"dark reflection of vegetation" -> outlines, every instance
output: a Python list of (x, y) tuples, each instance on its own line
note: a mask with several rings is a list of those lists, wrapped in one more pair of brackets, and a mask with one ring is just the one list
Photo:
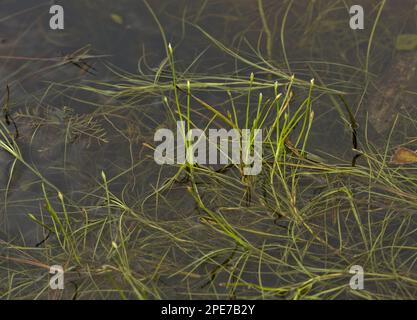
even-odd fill
[[(50, 65), (34, 72), (31, 67), (41, 65), (43, 59), (23, 60), (21, 68), (31, 71), (22, 78), (6, 78), (11, 84), (11, 94), (5, 94), (0, 130), (1, 158), (7, 168), (1, 179), (2, 237), (0, 233), (0, 298), (193, 298), (333, 299), (338, 298), (385, 299), (415, 299), (417, 279), (415, 273), (416, 249), (417, 175), (414, 164), (401, 166), (390, 164), (390, 156), (398, 145), (411, 148), (416, 139), (416, 123), (409, 108), (404, 113), (392, 106), (397, 118), (386, 131), (376, 128), (371, 115), (367, 123), (366, 109), (377, 96), (384, 64), (393, 64), (401, 58), (402, 51), (394, 49), (397, 36), (404, 33), (417, 33), (413, 0), (401, 6), (389, 1), (369, 1), (367, 27), (363, 32), (353, 32), (348, 27), (347, 2), (343, 1), (184, 1), (174, 7), (163, 1), (140, 4), (147, 30), (153, 30), (159, 45), (141, 50), (141, 57), (126, 55), (122, 64), (135, 64), (135, 71), (121, 71), (112, 52), (76, 56), (73, 60), (45, 57)], [(184, 119), (191, 128), (262, 128), (264, 135), (263, 171), (259, 176), (244, 176), (241, 166), (157, 166), (153, 159), (153, 134), (159, 127), (174, 128), (177, 119)], [(109, 34), (123, 28), (124, 40), (135, 34), (135, 26), (125, 13), (132, 1), (123, 1), (120, 7), (107, 6), (102, 2), (87, 2), (86, 7), (96, 10), (101, 20), (108, 21)], [(49, 265), (62, 264), (66, 271), (66, 290), (57, 292), (48, 288)], [(365, 269), (365, 290), (351, 290), (349, 268), (358, 264)], [(98, 39), (102, 33), (91, 27), (87, 18), (79, 18)], [(416, 95), (416, 88), (409, 85), (400, 98)], [(34, 74), (46, 79), (53, 77), (43, 88), (37, 83)], [(25, 87), (26, 81), (35, 81), (35, 90), (29, 93)], [(9, 120), (13, 119), (20, 134), (17, 138)], [(63, 68), (74, 61), (78, 68)], [(17, 61), (9, 54), (6, 62)], [(58, 75), (68, 75), (64, 81)]]

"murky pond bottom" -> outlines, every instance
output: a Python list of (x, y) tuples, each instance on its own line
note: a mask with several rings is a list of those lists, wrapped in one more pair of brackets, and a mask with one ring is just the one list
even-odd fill
[[(415, 42), (417, 15), (413, 1), (363, 1), (365, 29), (352, 31), (349, 23), (352, 15), (343, 1), (176, 1), (118, 1), (72, 2), (63, 4), (64, 30), (50, 30), (49, 2), (5, 0), (0, 5), (0, 86), (3, 112), (0, 124), (0, 230), (0, 297), (4, 299), (163, 299), (415, 299), (416, 295), (416, 147), (416, 89), (417, 46)], [(203, 136), (185, 143), (193, 156), (159, 165), (154, 151), (164, 149), (163, 156), (182, 147), (178, 123), (184, 124), (184, 131), (225, 134), (212, 145), (197, 148)], [(55, 289), (49, 272), (52, 265), (61, 266), (65, 274), (64, 290)], [(260, 161), (261, 170), (252, 176), (245, 171), (245, 151)], [(248, 149), (233, 139), (233, 132), (239, 135), (249, 129)], [(351, 283), (356, 270), (363, 270), (365, 285)], [(260, 158), (256, 158), (255, 132), (262, 133)], [(167, 147), (170, 131), (176, 143)], [(221, 151), (208, 162), (211, 152)], [(168, 133), (157, 139), (156, 132)]]

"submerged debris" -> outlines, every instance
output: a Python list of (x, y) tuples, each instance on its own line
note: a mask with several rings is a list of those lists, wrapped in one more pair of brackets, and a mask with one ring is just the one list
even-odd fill
[(412, 164), (417, 163), (417, 152), (404, 147), (400, 147), (395, 150), (395, 152), (390, 160), (391, 164), (401, 165)]
[(12, 124), (14, 125), (15, 131), (14, 137), (16, 140), (19, 136), (19, 133), (18, 128), (14, 119), (10, 114), (10, 108), (9, 104), (10, 98), (10, 89), (8, 84), (6, 87), (6, 95), (5, 100), (3, 104), (3, 114), (5, 121), (5, 122), (8, 126)]
[(34, 108), (26, 108), (16, 114), (16, 120), (23, 123), (28, 132), (24, 135), (29, 138), (37, 128), (55, 129), (54, 131), (60, 132), (64, 135), (66, 135), (69, 143), (73, 143), (82, 138), (88, 148), (94, 141), (99, 144), (108, 142), (106, 138), (106, 131), (95, 117), (95, 115), (89, 114), (76, 114), (72, 108), (65, 106), (62, 108), (50, 107), (52, 106), (42, 107), (38, 106)]
[(412, 106), (416, 104), (415, 97), (408, 97), (404, 91), (416, 84), (417, 76), (417, 51), (403, 52), (397, 54), (391, 65), (376, 85), (377, 91), (370, 97), (368, 106), (369, 120), (376, 131), (381, 134), (389, 130), (392, 126), (396, 115), (403, 109), (412, 110)]

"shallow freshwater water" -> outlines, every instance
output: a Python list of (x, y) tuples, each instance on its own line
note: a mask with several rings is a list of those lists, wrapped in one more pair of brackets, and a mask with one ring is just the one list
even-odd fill
[[(160, 30), (146, 5), (140, 1), (58, 1), (64, 8), (65, 30), (50, 30), (50, 1), (0, 0), (0, 96), (6, 99), (6, 85), (10, 88), (9, 108), (19, 131), (16, 141), (25, 160), (69, 199), (71, 213), (81, 222), (84, 214), (76, 209), (82, 207), (91, 212), (92, 219), (105, 216), (108, 209), (99, 206), (102, 200), (102, 170), (110, 180), (110, 192), (135, 208), (142, 208), (146, 215), (164, 223), (181, 223), (182, 219), (198, 222), (194, 200), (184, 195), (184, 188), (174, 187), (166, 198), (144, 200), (163, 180), (176, 172), (174, 168), (163, 170), (153, 161), (151, 152), (144, 145), (153, 143), (153, 136), (157, 128), (168, 125), (170, 119), (162, 98), (165, 93), (156, 92), (130, 97), (107, 96), (81, 89), (81, 85), (110, 83), (120, 84), (119, 74), (152, 76), (167, 56)], [(374, 34), (373, 29), (379, 1), (360, 1), (365, 10), (365, 30), (352, 30), (349, 26), (348, 2), (339, 1), (280, 1), (263, 1), (268, 23), (273, 34), (272, 56), (268, 57), (257, 1), (170, 1), (156, 0), (149, 2), (166, 33), (167, 41), (174, 45), (177, 69), (214, 82), (219, 75), (242, 76), (254, 71), (257, 78), (282, 81), (234, 58), (217, 47), (198, 29), (197, 25), (223, 44), (257, 62), (261, 53), (266, 60), (271, 59), (276, 68), (306, 81), (314, 78), (316, 82), (344, 92), (359, 124), (358, 138), (364, 141), (366, 135), (381, 151), (388, 136), (373, 128), (371, 120), (366, 126), (366, 111), (384, 80), (395, 82), (396, 75), (389, 74), (390, 66), (401, 58), (402, 51), (395, 48), (395, 42), (399, 34), (417, 34), (417, 15), (412, 1), (387, 1)], [(0, 250), (0, 256), (11, 254), (11, 245), (34, 247), (45, 239), (45, 232), (28, 217), (28, 213), (45, 220), (44, 196), (40, 177), (5, 151), (0, 150), (0, 238), (5, 245)], [(315, 121), (309, 141), (308, 151), (317, 154), (330, 163), (349, 162), (353, 156), (351, 134), (332, 100), (318, 94), (314, 102)], [(55, 60), (47, 61), (41, 59), (58, 58), (84, 47), (90, 49), (89, 54), (103, 57), (90, 60), (92, 75), (71, 64), (55, 66)], [(201, 254), (197, 249), (179, 249), (165, 268), (177, 271), (176, 265), (182, 266)], [(416, 108), (416, 84), (402, 83), (397, 86), (406, 89), (408, 97), (402, 110), (411, 118)], [(179, 276), (160, 278), (165, 297), (187, 297), (182, 288), (174, 288)], [(213, 104), (223, 104), (227, 95), (219, 89), (210, 92), (198, 91), (200, 98)], [(399, 127), (406, 137), (393, 135), (393, 145), (417, 137), (415, 127), (401, 123)], [(70, 115), (78, 115), (79, 130), (77, 135), (69, 131)], [(269, 231), (275, 227), (265, 216), (265, 221), (244, 221), (249, 226), (255, 222), (261, 224), (261, 229)], [(147, 263), (148, 256), (132, 265), (152, 273), (152, 263)], [(278, 282), (266, 267), (264, 283), (273, 286)], [(248, 280), (255, 277), (257, 266), (252, 260), (248, 265)], [(162, 256), (167, 244), (155, 243), (154, 254)], [(204, 125), (208, 114), (201, 110), (202, 118), (194, 120)], [(197, 226), (192, 236), (207, 236)], [(117, 219), (115, 219), (110, 235), (117, 233)], [(264, 241), (253, 234), (249, 238), (255, 243)], [(221, 239), (213, 239), (213, 247), (221, 246)], [(415, 234), (410, 236), (410, 246), (415, 246)], [(53, 205), (60, 204), (55, 196), (51, 196)], [(216, 281), (226, 281), (226, 275), (220, 275)], [(199, 292), (195, 297), (213, 297)], [(401, 110), (393, 105), (393, 113)], [(52, 194), (56, 191), (49, 188), (47, 193)], [(133, 246), (136, 240), (132, 239), (129, 246)], [(197, 268), (196, 273), (207, 272)], [(7, 126), (13, 134), (13, 126)]]

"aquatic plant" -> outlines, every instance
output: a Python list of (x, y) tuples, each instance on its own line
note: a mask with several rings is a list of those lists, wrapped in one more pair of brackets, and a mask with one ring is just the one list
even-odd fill
[[(201, 12), (189, 17), (186, 10), (180, 22), (192, 28), (232, 64), (232, 72), (196, 71), (204, 52), (188, 61), (181, 53), (181, 44), (171, 43), (157, 12), (144, 2), (162, 37), (163, 59), (155, 68), (148, 65), (144, 56), (135, 75), (107, 63), (109, 79), (89, 78), (51, 83), (36, 102), (52, 97), (53, 107), (41, 103), (18, 108), (13, 96), (8, 98), (4, 110), (14, 118), (21, 134), (17, 138), (12, 125), (4, 116), (0, 121), (0, 150), (9, 162), (2, 206), (4, 212), (18, 211), (36, 232), (36, 241), (28, 240), (25, 234), (8, 232), (0, 241), (0, 298), (94, 298), (143, 299), (177, 298), (274, 299), (412, 299), (416, 297), (417, 280), (415, 272), (416, 251), (417, 173), (413, 165), (392, 164), (390, 159), (400, 138), (404, 148), (411, 149), (416, 137), (395, 132), (395, 125), (382, 145), (377, 145), (356, 110), (372, 80), (372, 41), (381, 20), (376, 19), (371, 34), (365, 34), (355, 41), (348, 41), (352, 35), (341, 37), (335, 46), (343, 49), (337, 62), (329, 61), (321, 41), (329, 30), (337, 30), (339, 10), (344, 9), (344, 1), (334, 1), (326, 7), (324, 1), (311, 2), (302, 11), (294, 1), (287, 1), (275, 11), (276, 3), (258, 0), (250, 11), (253, 22), (230, 45), (221, 41), (200, 25), (205, 21)], [(246, 176), (241, 163), (207, 165), (188, 162), (159, 166), (154, 160), (154, 133), (161, 128), (175, 129), (178, 120), (187, 129), (262, 130), (262, 170), (259, 175)], [(60, 132), (66, 137), (58, 147), (56, 163), (46, 166), (36, 161), (36, 138), (42, 139), (42, 128)], [(47, 268), (54, 264), (63, 265), (65, 272), (66, 291), (54, 291), (49, 288)], [(362, 266), (365, 272), (365, 290), (354, 290), (349, 286), (350, 268), (354, 265)], [(311, 43), (312, 61), (295, 61), (286, 46), (302, 47)], [(252, 26), (258, 33), (255, 47), (245, 36)], [(57, 98), (64, 96), (74, 103), (72, 109), (64, 109)], [(347, 58), (354, 53), (361, 62), (360, 67), (350, 65)], [(271, 12), (284, 17), (281, 24), (271, 23)], [(89, 167), (88, 159), (109, 159)], [(326, 145), (318, 143), (324, 135), (331, 141)], [(89, 172), (84, 177), (78, 168), (84, 165)], [(71, 147), (80, 159), (69, 157)], [(408, 118), (408, 126), (416, 126), (415, 119)], [(337, 125), (341, 128), (335, 135), (331, 128)], [(291, 25), (285, 22), (294, 17), (297, 23)], [(359, 50), (366, 40), (370, 47)], [(283, 54), (279, 64), (276, 51)], [(90, 109), (82, 114), (80, 106)], [(382, 5), (375, 11), (379, 18)], [(392, 36), (384, 29), (384, 37)], [(84, 137), (87, 143), (77, 144)]]

